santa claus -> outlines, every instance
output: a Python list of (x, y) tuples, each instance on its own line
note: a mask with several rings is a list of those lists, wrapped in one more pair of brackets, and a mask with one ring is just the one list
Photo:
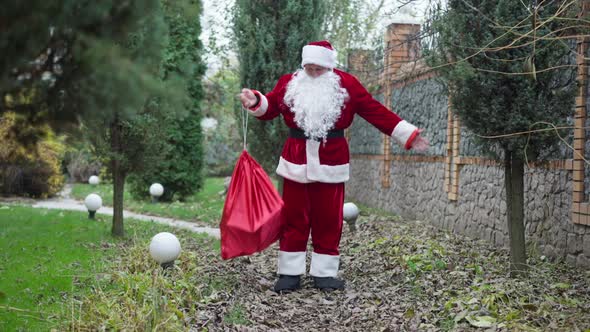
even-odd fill
[(289, 136), (285, 143), (276, 172), (284, 178), (283, 196), (286, 221), (280, 240), (278, 263), (279, 278), (274, 287), (275, 292), (293, 291), (300, 288), (300, 277), (306, 273), (306, 250), (310, 231), (313, 249), (309, 274), (312, 276), (316, 289), (344, 289), (344, 281), (337, 278), (340, 258), (339, 247), (343, 222), (344, 184), (349, 178), (349, 150), (347, 141), (344, 136), (344, 129), (351, 125), (356, 113), (407, 149), (425, 150), (428, 146), (428, 141), (420, 135), (421, 130), (401, 118), (374, 99), (354, 76), (336, 69), (336, 53), (328, 41), (319, 41), (307, 44), (302, 51), (302, 70), (282, 76), (272, 91), (266, 94), (255, 90), (243, 89), (240, 95), (241, 103), (254, 116), (261, 120), (271, 120), (281, 114), (289, 130)]

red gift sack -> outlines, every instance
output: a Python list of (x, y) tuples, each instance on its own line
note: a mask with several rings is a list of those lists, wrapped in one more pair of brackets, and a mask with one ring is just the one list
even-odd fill
[(225, 201), (222, 218), (220, 223), (221, 241), (221, 255), (224, 260), (239, 256), (248, 255), (264, 250), (279, 238), (283, 222), (283, 201), (270, 179), (261, 166), (244, 150), (238, 160), (234, 169)]

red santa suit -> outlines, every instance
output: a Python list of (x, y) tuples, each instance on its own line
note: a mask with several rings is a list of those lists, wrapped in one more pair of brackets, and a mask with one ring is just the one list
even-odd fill
[[(316, 277), (336, 277), (339, 265), (339, 245), (343, 221), (344, 184), (349, 178), (349, 164), (350, 156), (347, 140), (340, 133), (351, 125), (356, 113), (407, 149), (418, 134), (417, 128), (389, 110), (373, 98), (355, 77), (345, 72), (336, 69), (332, 72), (339, 77), (340, 85), (346, 97), (329, 132), (337, 134), (318, 139), (310, 138), (300, 135), (291, 135), (285, 142), (276, 172), (284, 178), (283, 199), (285, 204), (286, 222), (280, 241), (278, 273), (284, 275), (305, 275), (307, 242), (311, 231), (313, 248), (310, 275)], [(300, 72), (282, 76), (272, 91), (266, 94), (253, 90), (259, 100), (258, 104), (250, 108), (251, 114), (262, 120), (270, 120), (280, 115), (292, 132), (300, 130), (293, 107), (285, 99), (290, 83)], [(325, 52), (322, 46), (308, 45), (303, 48), (303, 65), (310, 63), (332, 68), (335, 63), (335, 55)]]

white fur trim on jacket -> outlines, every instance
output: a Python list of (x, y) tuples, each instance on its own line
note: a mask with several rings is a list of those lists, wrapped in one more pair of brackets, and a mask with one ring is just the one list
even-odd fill
[(307, 183), (314, 182), (307, 178), (307, 165), (303, 164), (295, 164), (290, 162), (286, 160), (282, 157), (280, 157), (276, 172), (279, 175), (290, 180), (300, 183)]
[(294, 164), (281, 157), (275, 173), (283, 177), (296, 182), (301, 183), (321, 182), (328, 183), (341, 183), (349, 180), (349, 173), (350, 167), (349, 163), (340, 165), (321, 165), (319, 158), (319, 149), (321, 142), (308, 139), (306, 142), (306, 154), (307, 164)]
[(310, 275), (316, 277), (336, 277), (339, 267), (340, 255), (330, 255), (320, 254), (313, 252), (312, 254), (310, 270)]
[(254, 116), (259, 117), (265, 114), (268, 108), (268, 101), (266, 97), (261, 93), (255, 90), (254, 89), (254, 93), (259, 96), (260, 100), (259, 104), (254, 108), (250, 108), (248, 109), (250, 113)]
[(313, 45), (305, 45), (302, 50), (302, 66), (309, 64), (313, 64), (332, 69), (336, 67), (336, 52), (325, 47)]
[(295, 276), (305, 274), (306, 266), (306, 252), (291, 252), (279, 251), (278, 260), (278, 274)]
[(392, 133), (391, 136), (396, 142), (402, 146), (405, 146), (407, 142), (410, 137), (417, 129), (417, 127), (404, 120), (403, 120), (397, 124)]

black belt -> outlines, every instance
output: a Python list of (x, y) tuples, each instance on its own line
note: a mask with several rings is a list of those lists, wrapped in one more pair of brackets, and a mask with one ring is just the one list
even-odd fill
[[(304, 131), (300, 129), (296, 128), (289, 128), (289, 136), (290, 138), (303, 139), (308, 139), (310, 138), (306, 136)], [(338, 138), (344, 137), (344, 130), (340, 129), (342, 130), (334, 130), (328, 131), (327, 139)]]

